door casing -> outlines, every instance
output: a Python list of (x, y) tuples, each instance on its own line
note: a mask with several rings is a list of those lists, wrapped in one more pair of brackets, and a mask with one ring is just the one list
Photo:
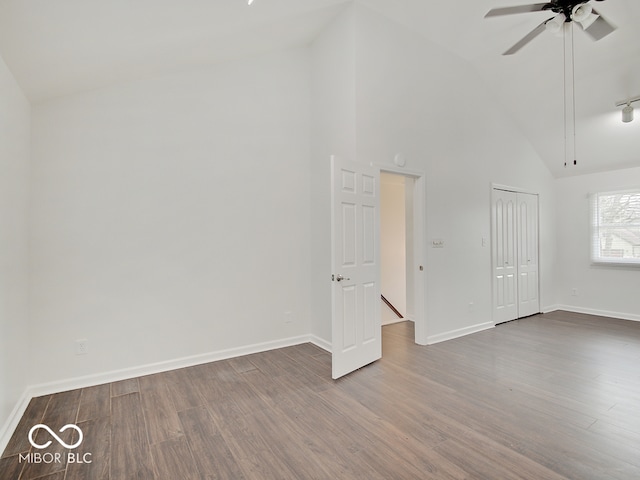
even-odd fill
[(411, 237), (406, 239), (412, 243), (413, 258), (412, 265), (407, 266), (412, 269), (413, 284), (412, 288), (413, 300), (413, 311), (415, 330), (415, 343), (421, 345), (428, 345), (428, 320), (426, 316), (426, 228), (426, 181), (424, 173), (408, 171), (402, 168), (396, 168), (385, 165), (380, 167), (381, 172), (391, 173), (396, 175), (400, 175), (413, 180), (413, 204), (412, 213), (413, 231)]

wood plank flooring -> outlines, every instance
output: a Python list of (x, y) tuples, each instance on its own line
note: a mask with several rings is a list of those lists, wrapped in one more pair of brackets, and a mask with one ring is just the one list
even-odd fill
[[(640, 323), (556, 311), (502, 325), (494, 329), (427, 347), (413, 344), (413, 325), (407, 322), (383, 327), (383, 359), (338, 381), (331, 381), (331, 355), (309, 344), (33, 399), (0, 461), (1, 480), (152, 479), (165, 480), (258, 479), (524, 479), (628, 480), (640, 478)], [(91, 463), (66, 462), (34, 463), (19, 459), (34, 451), (27, 439), (29, 429), (39, 422), (56, 428), (75, 422), (84, 432), (84, 442), (74, 451), (76, 460), (89, 452)], [(68, 451), (55, 442), (42, 452), (61, 453), (64, 460)], [(52, 437), (40, 429), (35, 439), (42, 444)], [(69, 430), (66, 442), (77, 440)]]

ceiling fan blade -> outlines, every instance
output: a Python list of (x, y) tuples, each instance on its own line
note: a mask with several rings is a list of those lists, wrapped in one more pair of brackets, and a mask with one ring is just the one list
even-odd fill
[(524, 5), (520, 6), (506, 7), (495, 8), (489, 11), (485, 16), (485, 18), (497, 16), (525, 13), (541, 11), (545, 10), (549, 8), (549, 3), (537, 3), (539, 4)]
[(546, 23), (552, 19), (548, 19), (543, 22), (509, 49), (502, 55), (510, 55), (514, 54), (539, 35), (546, 30)]
[(594, 14), (598, 15), (598, 18), (586, 29), (583, 30), (592, 37), (596, 41), (600, 40), (611, 33), (617, 29), (612, 25), (597, 12), (593, 10)]

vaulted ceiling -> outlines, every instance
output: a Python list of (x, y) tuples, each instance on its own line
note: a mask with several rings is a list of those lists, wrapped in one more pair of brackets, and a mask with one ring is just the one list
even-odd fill
[[(251, 7), (243, 0), (0, 0), (0, 52), (29, 99), (35, 103), (51, 98), (120, 82), (310, 43), (350, 0), (255, 0)], [(556, 177), (640, 165), (640, 103), (636, 104), (636, 121), (622, 124), (620, 110), (613, 105), (618, 101), (640, 95), (640, 2), (636, 0), (605, 0), (594, 5), (618, 30), (596, 43), (577, 28), (575, 34), (576, 166), (564, 167), (564, 39), (545, 32), (514, 56), (501, 56), (503, 52), (550, 15), (547, 11), (485, 19), (484, 15), (490, 8), (535, 3), (527, 0), (358, 0), (362, 3), (384, 14), (468, 61), (478, 72), (482, 84), (477, 87), (489, 92), (505, 113), (520, 129)]]

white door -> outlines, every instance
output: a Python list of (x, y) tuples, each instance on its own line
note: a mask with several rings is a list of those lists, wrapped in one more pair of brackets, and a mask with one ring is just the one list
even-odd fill
[(517, 197), (515, 193), (501, 190), (493, 190), (492, 212), (493, 222), (492, 242), (493, 246), (493, 288), (494, 322), (499, 323), (518, 318), (517, 285), (516, 222), (516, 204)]
[(332, 314), (332, 377), (336, 379), (381, 358), (382, 353), (381, 336), (380, 302), (379, 202), (380, 198), (379, 187), (380, 171), (359, 163), (347, 162), (332, 156), (332, 265), (333, 269)]
[(538, 243), (538, 196), (533, 194), (517, 193), (494, 188), (492, 195), (493, 294), (494, 320), (496, 324), (539, 313)]
[(539, 284), (538, 273), (538, 195), (517, 193), (518, 241), (518, 318), (540, 313), (538, 289)]

